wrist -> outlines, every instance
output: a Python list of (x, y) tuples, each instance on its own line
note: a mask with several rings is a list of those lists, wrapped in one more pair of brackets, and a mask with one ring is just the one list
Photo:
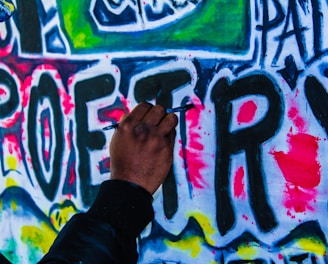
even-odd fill
[(154, 216), (152, 205), (152, 195), (147, 191), (145, 189), (134, 183), (122, 180), (112, 179), (114, 180), (109, 180), (102, 183), (98, 194), (93, 204), (87, 213), (91, 217), (108, 223), (125, 233), (137, 237), (149, 222), (153, 220)]

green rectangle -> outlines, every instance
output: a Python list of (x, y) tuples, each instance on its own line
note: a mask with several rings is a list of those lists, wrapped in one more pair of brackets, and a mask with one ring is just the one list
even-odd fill
[[(164, 23), (160, 19), (152, 21), (144, 21), (143, 28), (136, 29), (136, 24), (130, 24), (131, 30), (119, 31), (115, 32), (115, 27), (106, 26), (101, 28), (94, 22), (99, 20), (92, 16), (96, 12), (90, 10), (91, 2), (84, 0), (75, 1), (69, 0), (57, 1), (59, 13), (63, 30), (66, 34), (68, 40), (73, 54), (74, 53), (115, 52), (134, 51), (160, 51), (180, 49), (193, 50), (203, 50), (217, 52), (242, 53), (249, 49), (250, 15), (250, 5), (249, 1), (239, 0), (205, 0), (202, 2), (193, 2), (195, 8), (189, 12), (179, 17), (175, 15), (173, 20)], [(114, 1), (103, 0), (93, 1), (104, 5), (110, 3), (114, 6)], [(135, 9), (135, 16), (141, 18), (140, 12)], [(107, 23), (107, 17), (102, 14), (101, 19)], [(92, 8), (100, 13), (101, 8)], [(119, 16), (124, 20), (127, 16)], [(123, 20), (120, 25), (125, 25)], [(169, 14), (164, 18), (170, 18)], [(122, 3), (128, 3), (123, 0)]]

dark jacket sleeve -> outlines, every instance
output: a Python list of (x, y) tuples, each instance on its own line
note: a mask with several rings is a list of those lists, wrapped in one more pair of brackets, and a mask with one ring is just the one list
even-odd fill
[(152, 206), (152, 197), (147, 191), (140, 187), (131, 183), (115, 180), (110, 180), (102, 183), (98, 194), (95, 201), (88, 212), (75, 215), (64, 227), (60, 232), (49, 251), (38, 264), (63, 263), (74, 263), (87, 264), (96, 263), (100, 264), (104, 263), (108, 264), (115, 263), (136, 263), (138, 256), (136, 248), (136, 238), (140, 233), (153, 218), (154, 214)]

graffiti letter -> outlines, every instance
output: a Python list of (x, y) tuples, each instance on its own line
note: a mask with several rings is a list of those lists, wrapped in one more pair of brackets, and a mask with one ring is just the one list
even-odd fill
[[(191, 80), (190, 74), (184, 70), (176, 70), (178, 71), (161, 73), (142, 79), (136, 83), (135, 90), (135, 97), (138, 102), (154, 99), (156, 99), (156, 102), (167, 108), (171, 108), (173, 99), (172, 98), (172, 92), (182, 86), (188, 84)], [(174, 216), (178, 208), (178, 204), (177, 189), (175, 178), (172, 167), (163, 185), (164, 212), (167, 218), (170, 219)]]
[(115, 83), (114, 78), (108, 74), (104, 74), (93, 78), (78, 82), (75, 87), (76, 109), (76, 129), (77, 145), (79, 156), (79, 165), (78, 170), (81, 183), (81, 194), (84, 205), (88, 206), (92, 203), (94, 198), (98, 191), (99, 185), (91, 185), (90, 164), (90, 151), (102, 149), (104, 146), (106, 141), (103, 132), (99, 131), (93, 132), (89, 132), (88, 127), (88, 113), (87, 102), (110, 95), (114, 91)]
[[(13, 113), (17, 108), (19, 103), (18, 90), (17, 86), (14, 79), (12, 77), (9, 73), (2, 69), (0, 69), (0, 84), (6, 87), (7, 88), (10, 95), (9, 99), (7, 101), (0, 104), (0, 118), (3, 119), (13, 114)], [(5, 92), (0, 89), (0, 93)]]
[[(57, 87), (54, 81), (50, 75), (44, 73), (41, 76), (37, 87), (32, 87), (31, 91), (28, 115), (28, 122), (27, 126), (28, 134), (28, 146), (32, 161), (32, 165), (37, 179), (43, 192), (49, 200), (53, 200), (58, 188), (62, 163), (61, 164), (64, 149), (63, 122), (63, 115), (61, 109), (60, 99), (57, 91)], [(52, 171), (50, 181), (46, 179), (45, 175), (49, 170)], [(45, 143), (45, 138), (49, 138), (50, 146), (46, 150)], [(40, 109), (40, 107), (45, 101), (49, 102), (49, 106), (43, 107), (46, 109)], [(51, 165), (47, 164), (51, 159), (51, 154), (53, 153), (53, 162)], [(41, 138), (41, 142), (39, 142), (38, 132), (40, 127)], [(56, 137), (53, 140), (53, 131)], [(51, 115), (51, 113), (53, 121), (51, 126)], [(52, 147), (54, 147), (54, 151), (52, 152)], [(39, 148), (41, 148), (41, 153), (39, 152)], [(53, 141), (55, 144), (51, 145)]]
[[(303, 32), (307, 29), (305, 28), (300, 26), (300, 20), (298, 14), (296, 0), (289, 0), (287, 15), (286, 21), (282, 34), (278, 37), (279, 43), (277, 50), (273, 59), (273, 64), (275, 65), (281, 53), (286, 39), (293, 35), (295, 35), (296, 40), (301, 58), (305, 60), (307, 56), (305, 46)], [(291, 16), (292, 19), (293, 29), (292, 31), (288, 31), (289, 20)]]
[(41, 28), (40, 23), (37, 4), (35, 0), (19, 0), (16, 2), (17, 6), (17, 10), (21, 10), (18, 13), (18, 26), (20, 33), (20, 39), (21, 51), (29, 53), (38, 53), (42, 52), (41, 32)]
[[(246, 158), (248, 169), (249, 192), (250, 204), (259, 228), (263, 231), (269, 231), (277, 225), (274, 214), (268, 203), (263, 179), (261, 143), (273, 136), (279, 127), (283, 109), (282, 100), (277, 88), (270, 79), (263, 75), (258, 74), (235, 81), (231, 86), (226, 79), (220, 79), (213, 88), (212, 95), (212, 99), (215, 105), (216, 113), (216, 122), (217, 144), (215, 170), (215, 181), (217, 216), (217, 221), (219, 230), (222, 235), (226, 234), (232, 227), (235, 221), (235, 217), (229, 192), (230, 188), (229, 171), (230, 173), (230, 161), (231, 155), (244, 150), (246, 154)], [(231, 132), (229, 130), (232, 117), (232, 101), (250, 94), (255, 95), (262, 95), (266, 97), (269, 103), (268, 110), (265, 117), (254, 126)]]
[(263, 0), (263, 26), (257, 25), (256, 29), (258, 30), (262, 30), (262, 34), (261, 41), (262, 45), (261, 64), (262, 68), (264, 65), (264, 60), (267, 54), (266, 55), (267, 49), (267, 37), (268, 31), (279, 25), (283, 20), (285, 16), (283, 12), (281, 4), (276, 0), (272, 1), (276, 9), (277, 14), (275, 18), (274, 19), (270, 21), (269, 18), (268, 2), (267, 0)]

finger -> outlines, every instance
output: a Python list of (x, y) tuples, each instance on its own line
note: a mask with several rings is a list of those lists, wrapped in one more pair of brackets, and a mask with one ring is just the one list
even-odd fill
[(158, 131), (163, 135), (168, 135), (173, 130), (174, 130), (178, 123), (178, 119), (176, 115), (172, 113), (171, 114), (167, 114), (161, 121), (158, 126)]
[(149, 126), (157, 126), (165, 116), (166, 115), (166, 111), (164, 107), (160, 105), (156, 105), (148, 112), (147, 113), (142, 120), (143, 122)]
[(127, 117), (129, 114), (123, 114), (120, 119), (119, 121), (120, 123), (124, 121)]
[(124, 119), (123, 121), (138, 121), (142, 120), (145, 116), (153, 107), (154, 106), (149, 103), (143, 102), (144, 103), (139, 103)]
[(174, 129), (172, 130), (171, 131), (168, 136), (170, 141), (169, 140), (170, 144), (170, 148), (172, 149), (172, 153), (173, 151), (175, 142), (176, 134), (176, 130)]

